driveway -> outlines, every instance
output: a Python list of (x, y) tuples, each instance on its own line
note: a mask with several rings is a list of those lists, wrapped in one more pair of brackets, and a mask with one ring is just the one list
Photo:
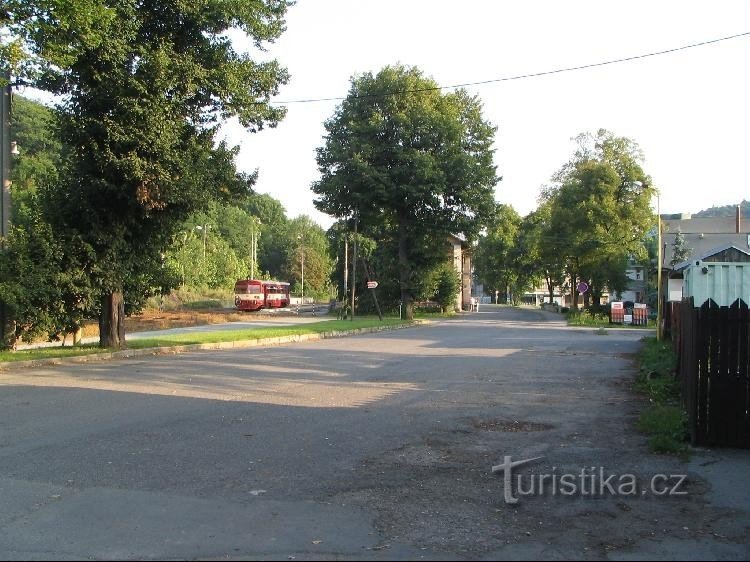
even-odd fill
[[(632, 429), (641, 401), (630, 389), (634, 373), (632, 358), (643, 332), (611, 329), (607, 335), (564, 326), (554, 314), (486, 306), (481, 311), (427, 327), (268, 348), (182, 354), (11, 372), (0, 376), (0, 498), (0, 558), (65, 558), (442, 559), (747, 559), (750, 554), (750, 499), (740, 475), (750, 474), (750, 454), (745, 451), (699, 451), (690, 464), (648, 453), (644, 439)], [(542, 457), (516, 470), (521, 477), (603, 471), (649, 482), (654, 475), (687, 475), (676, 497), (544, 493), (506, 504), (504, 476), (490, 473), (507, 455), (515, 461)]]

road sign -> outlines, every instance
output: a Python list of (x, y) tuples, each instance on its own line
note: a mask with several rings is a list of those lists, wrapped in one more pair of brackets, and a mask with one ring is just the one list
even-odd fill
[(370, 289), (374, 289), (378, 287), (378, 282), (376, 281), (368, 281), (367, 284), (367, 288)]
[(577, 289), (580, 294), (582, 294), (586, 293), (589, 289), (589, 288), (588, 284), (584, 282), (580, 282), (577, 286)]

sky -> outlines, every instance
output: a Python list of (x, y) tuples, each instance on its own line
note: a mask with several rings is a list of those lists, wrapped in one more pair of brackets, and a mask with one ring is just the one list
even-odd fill
[[(267, 51), (290, 71), (291, 79), (273, 100), (277, 103), (302, 99), (346, 97), (352, 77), (397, 63), (417, 67), (442, 86), (497, 79), (630, 57), (750, 32), (750, 1), (735, 1), (536, 1), (514, 2), (499, 0), (300, 0), (287, 11), (287, 30)], [(614, 65), (465, 88), (482, 100), (484, 118), (497, 126), (494, 157), (501, 180), (496, 189), (496, 200), (526, 214), (536, 208), (540, 188), (572, 156), (576, 134), (603, 128), (636, 141), (645, 154), (644, 168), (659, 189), (663, 213), (694, 212), (713, 206), (737, 203), (750, 197), (747, 172), (750, 161), (750, 35), (718, 43)], [(333, 115), (339, 100), (310, 103), (288, 103), (288, 113), (278, 127), (251, 134), (232, 121), (222, 129), (223, 138), (240, 147), (237, 164), (242, 171), (260, 170), (256, 190), (282, 201), (290, 217), (305, 213), (327, 228), (334, 219), (315, 210), (310, 185), (319, 178), (314, 150), (324, 144), (324, 121)], [(238, 50), (246, 47), (241, 39), (234, 38)]]

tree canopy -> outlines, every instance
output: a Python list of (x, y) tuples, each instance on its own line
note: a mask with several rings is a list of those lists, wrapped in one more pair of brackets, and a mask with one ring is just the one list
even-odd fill
[(289, 77), (276, 61), (255, 62), (248, 54), (236, 52), (226, 33), (231, 29), (243, 30), (259, 49), (282, 34), (287, 1), (272, 0), (227, 2), (210, 0), (187, 3), (177, 0), (79, 0), (64, 3), (29, 0), (9, 0), (4, 25), (19, 38), (28, 55), (36, 85), (66, 98), (60, 107), (60, 136), (67, 149), (59, 185), (44, 194), (54, 227), (79, 237), (95, 257), (86, 268), (100, 296), (101, 345), (120, 346), (124, 335), (122, 326), (123, 296), (135, 305), (161, 282), (161, 254), (189, 214), (208, 207), (209, 202), (247, 195), (255, 178), (237, 174), (234, 164), (235, 151), (221, 144), (214, 147), (215, 126), (223, 119), (233, 115), (252, 132), (278, 123), (285, 111), (267, 103)]
[(352, 78), (349, 94), (325, 125), (327, 133), (325, 145), (316, 152), (321, 179), (312, 186), (317, 208), (337, 218), (357, 218), (360, 229), (383, 245), (390, 245), (391, 256), (397, 256), (399, 286), (407, 317), (412, 315), (412, 301), (427, 273), (446, 257), (446, 238), (449, 233), (461, 234), (469, 238), (475, 238), (494, 210), (494, 188), (498, 180), (493, 160), (494, 127), (482, 119), (480, 101), (462, 90), (443, 94), (436, 83), (414, 67), (388, 66), (375, 75), (368, 73)]
[[(628, 259), (634, 258), (644, 262), (648, 259), (644, 241), (655, 220), (650, 205), (655, 192), (650, 178), (642, 168), (643, 155), (635, 142), (602, 129), (595, 134), (582, 134), (577, 137), (578, 149), (573, 157), (554, 178), (555, 184), (543, 195), (543, 201), (550, 205), (551, 210), (546, 242), (548, 255), (557, 256), (558, 267), (565, 270), (574, 287), (578, 281), (585, 281), (591, 286), (594, 299), (598, 299), (605, 288), (612, 292), (619, 292), (625, 289), (628, 282), (625, 272)], [(574, 291), (574, 304), (578, 293)]]

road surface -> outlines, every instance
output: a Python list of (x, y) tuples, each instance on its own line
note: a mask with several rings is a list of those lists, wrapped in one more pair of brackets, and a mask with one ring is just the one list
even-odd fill
[[(689, 464), (651, 454), (633, 426), (641, 401), (630, 389), (634, 373), (631, 354), (638, 350), (641, 331), (611, 330), (605, 337), (590, 329), (570, 329), (543, 312), (484, 306), (479, 311), (427, 327), (259, 349), (201, 352), (15, 371), (0, 376), (0, 558), (35, 559), (421, 559), (747, 559), (750, 554), (750, 497), (744, 477), (750, 473), (750, 453), (737, 451), (700, 451)], [(515, 461), (543, 457), (518, 471), (521, 475), (575, 473), (586, 467), (603, 467), (616, 474), (632, 473), (645, 482), (655, 474), (687, 474), (682, 497), (563, 497), (549, 494), (506, 503), (503, 477), (490, 471), (508, 455)]]

